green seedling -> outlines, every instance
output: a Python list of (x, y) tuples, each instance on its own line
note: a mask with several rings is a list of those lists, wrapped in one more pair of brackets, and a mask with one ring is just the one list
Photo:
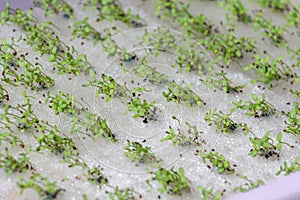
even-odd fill
[(178, 132), (176, 133), (174, 129), (170, 126), (168, 131), (166, 131), (167, 136), (161, 139), (160, 138), (160, 142), (171, 141), (175, 147), (176, 146), (178, 145), (180, 146), (184, 146), (191, 145), (193, 144), (197, 146), (201, 146), (201, 143), (195, 140), (199, 139), (199, 133), (196, 126), (191, 126), (187, 121), (185, 124), (187, 128), (187, 130), (186, 131), (179, 129), (177, 129)]
[[(120, 61), (130, 62), (134, 60), (138, 60), (138, 58), (136, 54), (132, 52), (128, 52), (125, 47), (120, 47), (115, 40), (112, 39), (113, 34), (110, 29), (105, 29), (105, 34), (102, 38), (101, 45), (103, 49), (107, 54), (108, 52), (108, 57), (112, 57), (117, 55), (121, 57)], [(114, 31), (118, 31), (117, 29), (113, 29)]]
[(91, 6), (93, 10), (97, 10), (98, 14), (97, 22), (98, 21), (107, 20), (111, 22), (115, 22), (118, 21), (122, 22), (128, 26), (131, 26), (136, 28), (141, 27), (145, 25), (144, 23), (138, 15), (134, 15), (130, 9), (126, 11), (122, 8), (122, 3), (118, 0), (87, 0), (85, 3), (84, 9)]
[(5, 9), (1, 11), (0, 20), (1, 18), (0, 24), (3, 25), (10, 20), (11, 16), (10, 7), (10, 3), (7, 1), (5, 5)]
[(233, 94), (240, 93), (245, 86), (246, 85), (236, 86), (232, 86), (232, 81), (227, 78), (227, 74), (224, 72), (220, 72), (222, 73), (217, 73), (212, 76), (207, 76), (205, 80), (201, 79), (201, 82), (205, 85), (211, 89), (214, 88), (216, 88), (224, 92), (224, 93)]
[(156, 16), (169, 22), (173, 22), (177, 25), (174, 26), (180, 26), (183, 30), (188, 36), (192, 36), (199, 37), (199, 33), (200, 35), (205, 36), (209, 35), (212, 31), (212, 26), (210, 23), (203, 14), (198, 15), (194, 16), (190, 13), (188, 9), (189, 7), (182, 2), (180, 2), (177, 0), (168, 1), (160, 0), (155, 0), (154, 3), (156, 10), (155, 12)]
[[(10, 43), (7, 42), (6, 38), (2, 38), (2, 40), (0, 46), (0, 62), (3, 67), (3, 71), (2, 74), (5, 75), (5, 69), (8, 68), (17, 69), (18, 63), (17, 50), (16, 52), (15, 46), (17, 46), (13, 43), (16, 42), (13, 40), (12, 39)], [(3, 77), (2, 80), (4, 79)]]
[[(271, 61), (269, 55), (264, 58), (263, 58), (256, 54), (254, 57), (255, 57), (256, 61), (248, 66), (247, 66), (243, 69), (246, 71), (250, 70), (254, 70), (255, 72), (259, 77), (251, 81), (252, 83), (261, 82), (267, 85), (271, 88), (275, 85), (277, 85), (278, 80), (288, 80), (292, 79), (293, 84), (294, 83), (298, 83), (298, 76), (296, 73), (292, 72), (292, 68), (285, 63), (281, 58)], [(273, 83), (275, 80), (275, 84)]]
[(92, 7), (92, 9), (94, 12), (97, 8), (98, 4), (102, 3), (101, 2), (101, 0), (86, 0), (84, 3), (84, 12), (88, 7)]
[(153, 48), (153, 52), (155, 56), (159, 55), (161, 50), (169, 50), (176, 49), (176, 46), (178, 46), (175, 35), (172, 34), (169, 29), (168, 29), (164, 27), (159, 27), (153, 31), (150, 32), (146, 29), (144, 34), (142, 36), (138, 36), (137, 39), (140, 41), (139, 44), (141, 46), (145, 45), (150, 46)]
[[(35, 123), (37, 118), (33, 117), (33, 119), (31, 115), (32, 110), (31, 109), (29, 113), (24, 120), (23, 117), (24, 116), (13, 113), (12, 110), (16, 110), (20, 112), (23, 112), (23, 110), (20, 110), (17, 108), (6, 105), (4, 105), (4, 112), (5, 113), (1, 114), (1, 119), (0, 124), (4, 125), (1, 127), (7, 129), (11, 132), (14, 132), (14, 127), (15, 127), (21, 132), (32, 132), (32, 128)], [(16, 120), (17, 122), (14, 121)]]
[[(247, 13), (248, 11), (244, 6), (241, 0), (224, 0), (222, 1), (218, 1), (218, 5), (224, 9), (230, 11), (232, 15), (234, 21), (235, 20), (242, 22), (246, 24), (252, 21), (251, 16)], [(227, 17), (228, 19), (228, 16)]]
[(283, 34), (286, 30), (285, 31), (285, 26), (277, 26), (273, 24), (272, 25), (272, 20), (268, 20), (263, 17), (262, 12), (258, 12), (260, 13), (256, 14), (253, 25), (256, 32), (257, 30), (263, 29), (264, 31), (262, 32), (263, 36), (265, 36), (271, 39), (275, 44), (278, 47), (282, 46), (285, 42), (283, 35)]
[(96, 98), (98, 98), (100, 94), (104, 94), (106, 98), (106, 102), (108, 102), (112, 99), (110, 98), (118, 97), (122, 97), (120, 98), (126, 97), (129, 92), (130, 92), (126, 87), (125, 85), (120, 85), (115, 79), (110, 76), (103, 74), (102, 75), (102, 79), (100, 80), (91, 79), (89, 82), (89, 83), (83, 85), (84, 87), (88, 86), (92, 86), (97, 88)]
[(151, 92), (151, 90), (146, 88), (147, 87), (136, 87), (132, 89), (131, 88), (130, 92), (132, 95), (132, 97), (135, 97), (136, 95), (143, 94), (145, 92)]
[(0, 105), (5, 101), (9, 101), (9, 94), (7, 90), (0, 84)]
[(155, 84), (166, 84), (168, 81), (168, 76), (159, 72), (156, 68), (149, 66), (148, 62), (144, 56), (141, 60), (141, 61), (133, 70), (135, 74), (139, 77), (143, 78), (148, 81)]
[(292, 49), (289, 45), (288, 43), (285, 43), (286, 50), (288, 54), (292, 54), (291, 56), (291, 60), (295, 60), (296, 58), (297, 62), (293, 65), (291, 66), (299, 67), (300, 65), (300, 47), (295, 48), (297, 49)]
[(216, 192), (215, 193), (213, 188), (209, 189), (206, 188), (202, 186), (198, 186), (197, 188), (201, 191), (202, 195), (201, 193), (201, 199), (204, 200), (212, 199), (213, 200), (220, 200), (223, 195), (222, 192), (218, 191)]
[(282, 111), (283, 116), (284, 115), (289, 119), (285, 120), (286, 127), (283, 131), (287, 133), (290, 133), (298, 137), (300, 137), (300, 123), (299, 119), (300, 115), (299, 103), (295, 101), (294, 104), (294, 109), (286, 113), (287, 112)]
[(283, 166), (280, 166), (280, 170), (276, 173), (276, 175), (280, 175), (283, 171), (284, 173), (284, 175), (288, 175), (292, 173), (296, 172), (300, 170), (300, 157), (297, 157), (290, 165), (289, 167), (286, 161), (285, 163), (284, 161)]
[(154, 101), (153, 101), (150, 103), (148, 103), (146, 99), (142, 100), (138, 97), (137, 97), (130, 99), (131, 100), (127, 103), (127, 107), (128, 111), (130, 111), (134, 113), (133, 118), (138, 118), (153, 119), (153, 120), (156, 119), (156, 113), (157, 107), (155, 106), (156, 102)]
[(154, 172), (154, 175), (153, 180), (157, 180), (161, 185), (162, 187), (157, 190), (161, 193), (164, 193), (166, 190), (169, 194), (176, 195), (180, 195), (184, 192), (190, 192), (189, 180), (185, 177), (184, 173), (184, 169), (180, 167), (177, 172), (173, 169), (175, 168), (173, 167), (169, 170), (162, 168)]
[(19, 177), (19, 182), (18, 180), (17, 185), (20, 189), (21, 190), (21, 194), (27, 189), (33, 189), (38, 193), (40, 197), (47, 199), (58, 199), (60, 194), (64, 192), (66, 190), (64, 189), (59, 187), (55, 181), (53, 182), (49, 181), (48, 178), (44, 177), (38, 173), (35, 173), (35, 174), (28, 178), (27, 180), (22, 177)]
[(266, 7), (276, 10), (274, 11), (278, 11), (282, 12), (286, 10), (287, 10), (291, 9), (289, 7), (291, 6), (289, 6), (291, 2), (289, 1), (291, 0), (254, 0), (258, 3), (259, 3), (262, 8)]
[(48, 55), (48, 59), (50, 62), (54, 62), (54, 65), (58, 70), (60, 74), (72, 73), (77, 76), (82, 72), (91, 74), (94, 68), (87, 60), (87, 56), (84, 54), (80, 54), (75, 50), (73, 46), (69, 47), (57, 36), (50, 26), (54, 26), (51, 22), (47, 22), (40, 24), (37, 19), (32, 16), (32, 10), (29, 10), (29, 14), (19, 9), (14, 10), (16, 11), (11, 10), (8, 2), (6, 9), (0, 14), (6, 16), (1, 22), (2, 23), (9, 21), (17, 25), (21, 28), (26, 32), (26, 40), (29, 45), (33, 46), (34, 51), (39, 51), (41, 56)]
[(161, 161), (161, 159), (156, 158), (155, 154), (151, 151), (151, 147), (147, 146), (143, 147), (143, 146), (141, 143), (137, 142), (131, 142), (128, 140), (127, 139), (127, 144), (124, 149), (126, 150), (125, 155), (133, 162), (137, 165), (142, 164), (149, 164), (152, 166), (158, 166)]
[(180, 36), (175, 36), (170, 30), (163, 27), (159, 27), (153, 31), (149, 32), (146, 30), (144, 34), (140, 37), (137, 37), (140, 41), (138, 45), (141, 46), (148, 45), (146, 46), (151, 46), (151, 50), (149, 50), (148, 54), (153, 54), (157, 56), (162, 52), (168, 51), (176, 53), (177, 57), (171, 67), (178, 68), (180, 73), (184, 72), (182, 71), (188, 72), (192, 72), (201, 75), (204, 70), (210, 66), (210, 62), (207, 57), (207, 53), (202, 50), (201, 46), (197, 45), (192, 39), (186, 37)]
[(242, 59), (245, 52), (253, 52), (255, 48), (255, 40), (250, 40), (249, 38), (245, 37), (237, 38), (235, 35), (234, 31), (232, 31), (228, 34), (215, 34), (211, 35), (208, 39), (203, 39), (199, 41), (199, 45), (204, 45), (206, 49), (210, 51), (217, 56), (216, 61), (220, 60), (224, 61), (225, 64), (228, 65), (233, 61), (235, 61), (239, 59)]
[(187, 37), (180, 36), (177, 40), (175, 44), (176, 44), (175, 48), (173, 51), (175, 50), (177, 57), (174, 64), (172, 64), (173, 69), (174, 68), (179, 68), (179, 72), (182, 73), (182, 72), (191, 73), (195, 74), (199, 76), (208, 71), (212, 71), (215, 60), (211, 60), (210, 55), (206, 52), (206, 48), (204, 51), (203, 45), (196, 42), (190, 38), (185, 38)]
[(253, 189), (265, 184), (260, 178), (256, 183), (248, 178), (248, 177), (243, 175), (237, 174), (238, 177), (243, 179), (247, 181), (245, 184), (234, 188), (234, 191), (246, 192)]
[(159, 142), (172, 141), (173, 145), (175, 146), (180, 145), (178, 146), (183, 146), (191, 144), (191, 138), (187, 137), (180, 129), (177, 134), (176, 132), (175, 134), (175, 130), (171, 127), (170, 126), (168, 131), (166, 131), (167, 136), (159, 140), (161, 141)]
[[(51, 62), (55, 62), (54, 66), (56, 67), (59, 72), (57, 73), (60, 74), (69, 74), (71, 73), (77, 76), (82, 72), (87, 73), (89, 74), (91, 78), (94, 78), (95, 70), (94, 72), (94, 67), (88, 62), (86, 54), (81, 54), (74, 56), (71, 52), (67, 51), (63, 54), (59, 54), (57, 53), (57, 49), (58, 48), (54, 47), (51, 52), (51, 54), (49, 57), (49, 61)], [(73, 52), (77, 53), (72, 45)]]
[[(139, 59), (137, 55), (133, 52), (128, 52), (125, 47), (122, 47), (121, 50), (122, 54), (121, 52), (121, 59), (119, 60), (123, 61), (128, 62), (138, 61)], [(121, 64), (121, 68), (124, 72), (125, 74), (126, 72), (126, 70), (124, 71), (125, 67), (123, 70), (122, 67), (123, 67)]]
[(109, 195), (109, 199), (112, 200), (135, 200), (136, 198), (134, 194), (135, 193), (134, 189), (130, 188), (123, 189), (119, 189), (119, 187), (115, 187), (113, 192), (108, 192), (107, 190), (107, 192)]
[(6, 128), (12, 132), (14, 132), (13, 128), (12, 130), (12, 125), (16, 127), (20, 132), (27, 132), (34, 133), (34, 129), (38, 129), (40, 126), (40, 121), (38, 117), (33, 113), (32, 105), (30, 102), (30, 97), (28, 96), (27, 95), (25, 91), (23, 93), (24, 100), (24, 104), (19, 104), (15, 107), (8, 105), (4, 105), (4, 113), (0, 115), (1, 122), (0, 123), (4, 125), (5, 127)]
[(82, 20), (76, 21), (70, 26), (69, 27), (72, 31), (72, 37), (74, 40), (77, 36), (79, 38), (83, 38), (87, 39), (92, 38), (94, 41), (94, 45), (103, 40), (102, 36), (101, 38), (101, 33), (96, 30), (89, 22), (89, 18), (87, 17)]
[[(16, 136), (15, 136), (14, 132), (11, 131), (7, 132), (1, 131), (0, 136), (0, 146), (5, 142), (9, 143), (10, 144), (12, 148), (18, 145), (18, 146), (23, 147), (25, 146), (24, 142), (21, 140)], [(4, 127), (0, 126), (1, 129), (4, 129), (5, 128), (5, 124)]]
[(244, 134), (245, 133), (249, 132), (249, 131), (246, 124), (236, 123), (230, 118), (231, 113), (227, 114), (222, 113), (221, 111), (217, 111), (216, 107), (212, 109), (210, 109), (210, 111), (205, 115), (204, 120), (207, 121), (209, 126), (215, 125), (218, 133), (224, 132), (225, 133), (230, 134), (234, 132), (237, 128), (243, 127)]
[[(49, 55), (49, 60), (50, 62), (54, 62), (54, 70), (58, 70), (58, 74), (73, 74), (77, 76), (82, 72), (89, 75), (91, 77), (89, 78), (94, 78), (95, 73), (94, 68), (91, 64), (87, 59), (87, 55), (85, 54), (80, 54), (75, 50), (74, 46), (69, 47), (62, 43), (62, 47), (58, 47), (54, 45), (50, 45), (51, 47), (50, 49), (45, 52), (45, 53)], [(66, 50), (61, 50), (63, 49), (68, 49)], [(58, 40), (60, 40), (57, 36)]]
[(250, 137), (249, 139), (252, 145), (252, 149), (250, 151), (248, 155), (254, 157), (258, 155), (259, 156), (265, 157), (267, 159), (274, 156), (280, 157), (280, 152), (282, 148), (283, 143), (284, 144), (292, 148), (294, 148), (295, 147), (285, 142), (282, 142), (282, 133), (280, 132), (278, 133), (276, 138), (277, 140), (277, 144), (275, 144), (274, 140), (271, 138), (269, 136), (271, 132), (269, 131), (267, 131), (264, 135), (263, 137), (259, 138), (255, 136), (254, 138)]
[(8, 84), (14, 86), (23, 85), (27, 88), (30, 88), (37, 91), (42, 89), (46, 89), (54, 87), (55, 83), (53, 79), (45, 74), (42, 66), (38, 62), (32, 63), (26, 59), (25, 55), (17, 56), (17, 51), (13, 48), (13, 44), (7, 44), (4, 38), (0, 47), (0, 63), (3, 63), (2, 77), (1, 79)]
[(85, 11), (87, 8), (92, 7), (92, 9), (94, 12), (97, 8), (98, 4), (102, 5), (101, 4), (101, 0), (87, 0), (84, 2), (84, 6), (83, 10)]
[(285, 14), (285, 18), (288, 24), (286, 25), (291, 26), (295, 26), (297, 27), (299, 25), (300, 21), (300, 7), (299, 5), (297, 6), (293, 6), (291, 10), (286, 16)]
[[(216, 167), (218, 173), (234, 174), (235, 170), (231, 165), (229, 161), (221, 154), (213, 150), (208, 153), (204, 152), (200, 152), (200, 155), (204, 163), (206, 163), (206, 160), (209, 160), (213, 167)], [(212, 168), (209, 166), (208, 164), (209, 168)]]
[(87, 178), (88, 182), (98, 185), (101, 189), (106, 183), (107, 185), (108, 181), (107, 179), (101, 171), (102, 170), (98, 167), (94, 167), (88, 170)]
[(276, 110), (273, 105), (269, 103), (266, 99), (265, 94), (262, 94), (262, 99), (258, 99), (260, 98), (255, 94), (251, 94), (253, 101), (245, 101), (244, 105), (241, 99), (237, 102), (231, 102), (233, 103), (235, 107), (231, 110), (232, 113), (238, 109), (244, 110), (247, 111), (246, 114), (248, 116), (254, 116), (255, 118), (264, 117), (268, 117), (276, 113)]
[[(70, 95), (70, 94), (59, 91), (55, 96), (51, 96), (50, 91), (47, 92), (47, 96), (45, 102), (46, 103), (50, 102), (50, 106), (49, 107), (53, 109), (54, 113), (57, 115), (62, 112), (72, 114), (70, 115), (79, 114), (81, 110), (82, 111), (86, 110), (87, 108), (84, 107), (80, 102), (76, 101), (74, 95)], [(79, 108), (77, 105), (81, 106), (83, 108)]]
[(20, 154), (20, 157), (16, 158), (14, 156), (10, 155), (7, 149), (6, 148), (6, 152), (5, 155), (4, 155), (0, 153), (0, 169), (3, 168), (7, 175), (10, 175), (17, 172), (20, 173), (24, 173), (28, 170), (35, 170), (32, 163), (29, 160), (28, 154), (30, 153), (31, 149), (24, 153)]
[(116, 142), (117, 140), (115, 135), (112, 131), (107, 124), (106, 120), (101, 118), (98, 114), (94, 114), (87, 111), (84, 114), (84, 118), (81, 118), (81, 117), (77, 115), (72, 118), (72, 123), (71, 134), (77, 133), (81, 133), (93, 138), (95, 142), (98, 139), (100, 135), (112, 142)]
[(122, 7), (120, 2), (115, 0), (101, 0), (101, 3), (102, 5), (100, 10), (98, 10), (98, 16), (99, 16), (98, 20), (108, 20), (112, 22), (116, 21), (120, 21), (124, 23), (128, 26), (131, 26), (137, 28), (145, 26), (145, 24), (138, 15), (134, 15), (130, 9), (126, 11), (124, 11)]
[(57, 15), (58, 13), (63, 12), (65, 18), (73, 18), (73, 8), (67, 3), (63, 0), (41, 0), (39, 1), (34, 1), (35, 6), (43, 8), (45, 12), (45, 16), (49, 16), (52, 17), (54, 13), (55, 14)]
[(36, 134), (39, 133), (45, 133), (49, 132), (56, 127), (50, 125), (47, 121), (41, 120), (34, 114), (30, 100), (30, 99), (34, 97), (27, 96), (26, 92), (23, 92), (24, 102), (23, 104), (18, 104), (15, 106), (8, 105), (4, 105), (4, 113), (0, 115), (0, 124), (2, 124), (4, 128), (9, 130), (5, 137), (7, 136), (9, 140), (15, 143), (15, 142), (19, 142), (21, 146), (25, 146), (23, 144), (18, 138), (11, 135), (8, 133), (14, 133), (16, 127), (22, 134), (23, 132), (30, 133), (36, 138)]
[(26, 40), (29, 45), (33, 45), (35, 51), (39, 51), (41, 54), (41, 56), (45, 54), (50, 54), (53, 47), (57, 47), (59, 50), (64, 51), (67, 49), (66, 45), (56, 36), (53, 34), (51, 34), (55, 32), (51, 29), (51, 25), (53, 27), (55, 26), (50, 22), (45, 22), (44, 24), (40, 24), (36, 18), (32, 14), (31, 8), (27, 13), (19, 9), (13, 10), (10, 7), (9, 3), (7, 3), (6, 9), (1, 12), (2, 17), (1, 22), (3, 24), (9, 21), (13, 23), (18, 26), (27, 33), (26, 36)]
[(290, 91), (293, 95), (294, 93), (294, 98), (299, 98), (300, 96), (300, 91), (290, 89)]
[(190, 46), (189, 49), (183, 49), (185, 48), (177, 49), (178, 53), (178, 57), (177, 58), (172, 66), (174, 68), (179, 68), (179, 71), (180, 73), (185, 72), (189, 73), (192, 72), (198, 75), (201, 75), (206, 68), (209, 68), (210, 64), (212, 64), (212, 63), (204, 58), (201, 58), (200, 56), (202, 52), (197, 51), (199, 50), (193, 50)]
[[(43, 24), (35, 23), (27, 30), (26, 31), (26, 40), (28, 45), (32, 46), (34, 51), (38, 51), (42, 57), (44, 55), (49, 55), (48, 61), (53, 62), (54, 62), (59, 55), (57, 54), (62, 54), (66, 52), (68, 48), (67, 47), (65, 43), (61, 41), (61, 39), (56, 35), (51, 33), (56, 33), (52, 30), (52, 26), (55, 26), (50, 22), (46, 22)], [(62, 61), (63, 59), (59, 60)]]
[(182, 84), (178, 84), (174, 82), (168, 82), (167, 85), (168, 87), (168, 91), (162, 93), (165, 98), (166, 98), (167, 102), (182, 103), (191, 108), (192, 108), (195, 106), (201, 107), (206, 104), (199, 96), (190, 89), (192, 87), (192, 83), (187, 86), (183, 86)]
[(49, 149), (52, 152), (57, 155), (62, 155), (63, 159), (67, 161), (70, 161), (71, 156), (78, 156), (79, 154), (77, 148), (71, 138), (64, 137), (60, 136), (58, 130), (53, 130), (48, 133), (49, 134), (44, 134), (40, 136), (37, 138), (38, 146), (36, 149), (37, 151), (41, 151), (45, 149)]
[(34, 18), (32, 15), (32, 9), (29, 9), (28, 12), (28, 16), (25, 11), (24, 13), (22, 10), (18, 9), (15, 10), (10, 7), (10, 3), (8, 2), (6, 2), (5, 10), (1, 11), (1, 25), (5, 24), (6, 22), (10, 21), (21, 27), (23, 30), (27, 30), (30, 29), (30, 25), (36, 23), (37, 23), (38, 19)]
[(113, 39), (109, 39), (105, 40), (105, 41), (100, 44), (102, 44), (102, 48), (103, 48), (105, 52), (107, 52), (109, 57), (115, 56), (116, 55), (120, 53), (120, 48), (117, 44)]
[(24, 73), (23, 73), (18, 77), (17, 81), (20, 81), (24, 83), (25, 87), (28, 87), (32, 89), (33, 90), (40, 90), (47, 89), (51, 88), (55, 86), (55, 83), (53, 79), (47, 75), (45, 73), (42, 69), (42, 66), (38, 63), (33, 64), (29, 63), (24, 57), (24, 60), (20, 59), (18, 63), (19, 66), (24, 68)]
[(84, 200), (88, 200), (88, 198), (86, 194), (82, 194), (82, 199)]
[(50, 151), (62, 159), (61, 162), (64, 162), (69, 163), (69, 167), (80, 166), (84, 168), (88, 167), (87, 166), (83, 161), (80, 161), (79, 156), (78, 148), (75, 145), (74, 141), (70, 138), (64, 135), (62, 136), (59, 135), (60, 133), (56, 126), (54, 129), (49, 131), (48, 132), (47, 134), (43, 134), (37, 137), (36, 140), (38, 144), (37, 148), (34, 150), (38, 151), (42, 151), (46, 149)]

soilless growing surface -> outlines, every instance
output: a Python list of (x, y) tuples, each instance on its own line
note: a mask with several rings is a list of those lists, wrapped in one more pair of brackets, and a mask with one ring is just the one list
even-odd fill
[(24, 11), (6, 3), (0, 15), (0, 32), (1, 36), (0, 53), (0, 131), (0, 199), (202, 199), (227, 199), (239, 193), (248, 191), (300, 170), (300, 110), (299, 106), (300, 90), (298, 81), (300, 61), (300, 6), (298, 1), (244, 0), (187, 1), (175, 0), (50, 0), (36, 0), (32, 8)]

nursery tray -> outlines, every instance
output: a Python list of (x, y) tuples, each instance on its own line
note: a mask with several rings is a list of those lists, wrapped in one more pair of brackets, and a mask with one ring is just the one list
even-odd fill
[[(93, 98), (98, 90), (81, 87), (87, 81), (85, 76), (73, 77), (67, 74), (56, 78), (58, 90), (68, 91), (86, 100), (89, 109), (103, 114), (109, 125), (120, 136), (120, 143), (108, 143), (104, 140), (95, 142), (92, 138), (77, 136), (72, 137), (78, 146), (83, 159), (90, 165), (103, 167), (107, 175), (111, 180), (110, 185), (122, 185), (138, 188), (141, 199), (182, 199), (182, 196), (161, 195), (155, 192), (161, 185), (153, 184), (152, 189), (147, 182), (149, 178), (149, 166), (145, 165), (134, 166), (124, 155), (123, 149), (128, 140), (135, 140), (151, 147), (154, 154), (159, 157), (164, 159), (163, 168), (170, 168), (174, 165), (177, 170), (182, 165), (185, 169), (185, 175), (198, 185), (203, 182), (199, 179), (206, 179), (204, 186), (208, 188), (214, 187), (218, 183), (217, 189), (232, 190), (221, 199), (236, 200), (300, 200), (300, 171), (284, 176), (278, 177), (274, 175), (284, 161), (292, 162), (299, 154), (300, 148), (296, 146), (293, 150), (285, 149), (286, 154), (282, 156), (282, 162), (262, 159), (247, 163), (247, 159), (243, 159), (249, 152), (250, 144), (244, 144), (244, 140), (235, 135), (219, 136), (214, 127), (205, 127), (203, 138), (209, 144), (206, 149), (217, 147), (227, 153), (228, 157), (239, 167), (239, 161), (243, 160), (241, 172), (245, 173), (250, 172), (250, 177), (256, 181), (261, 178), (260, 172), (265, 184), (244, 193), (233, 192), (232, 184), (236, 186), (235, 182), (244, 183), (240, 180), (233, 178), (227, 181), (228, 175), (224, 174), (220, 175), (212, 169), (206, 169), (206, 164), (201, 159), (197, 160), (194, 154), (197, 148), (175, 147), (172, 143), (159, 142), (165, 135), (160, 134), (171, 126), (180, 129), (179, 124), (171, 118), (178, 115), (178, 120), (187, 121), (199, 125), (199, 130), (207, 124), (203, 118), (208, 109), (196, 107), (192, 110), (181, 104), (166, 104), (164, 98), (160, 94), (168, 91), (168, 85), (154, 85), (135, 77), (134, 70), (138, 62), (124, 62), (121, 55), (109, 57), (103, 53), (101, 44), (95, 45), (89, 40), (74, 38), (70, 40), (70, 31), (65, 28), (72, 24), (69, 20), (82, 19), (86, 17), (92, 19), (97, 17), (91, 11), (78, 13), (74, 19), (66, 19), (61, 14), (52, 18), (43, 16), (43, 10), (39, 8), (34, 8), (33, 1), (9, 0), (11, 7), (25, 10), (31, 8), (41, 21), (51, 20), (58, 27), (63, 29), (57, 34), (79, 49), (87, 55), (87, 59), (96, 67), (96, 77), (99, 78), (102, 73), (113, 77), (120, 83), (126, 83), (127, 88), (133, 88), (138, 81), (140, 86), (155, 92), (142, 96), (149, 101), (155, 101), (159, 109), (159, 118), (146, 123), (136, 118), (128, 118), (128, 112), (122, 101), (113, 98), (110, 102), (106, 103), (104, 98)], [(196, 82), (198, 78), (195, 74), (181, 73), (169, 66), (177, 58), (178, 52), (165, 50), (158, 56), (148, 56), (149, 51), (156, 51), (156, 47), (144, 45), (137, 45), (137, 38), (142, 36), (146, 32), (153, 32), (159, 27), (165, 27), (182, 42), (194, 43), (174, 26), (173, 22), (167, 23), (155, 18), (153, 6), (147, 9), (151, 1), (130, 2), (130, 0), (121, 1), (126, 9), (131, 9), (143, 18), (148, 18), (148, 27), (138, 28), (127, 27), (122, 24), (115, 23), (123, 30), (112, 36), (119, 46), (126, 47), (127, 52), (133, 53), (140, 58), (146, 55), (149, 63), (155, 68), (176, 82)], [(190, 87), (193, 91), (206, 100), (206, 104), (212, 107), (217, 107), (227, 113), (231, 110), (230, 105), (231, 101), (250, 99), (250, 94), (254, 93), (259, 94), (265, 93), (268, 100), (277, 106), (280, 111), (287, 108), (286, 102), (293, 102), (293, 96), (287, 92), (290, 88), (299, 89), (299, 85), (291, 86), (284, 82), (282, 88), (287, 87), (287, 90), (262, 90), (259, 83), (251, 84), (251, 80), (255, 77), (254, 73), (246, 77), (240, 68), (235, 65), (227, 70), (230, 77), (237, 84), (248, 83), (243, 92), (234, 96), (203, 86), (199, 83)], [(92, 198), (108, 199), (105, 193), (101, 192), (99, 188), (92, 188), (84, 184), (85, 173), (77, 171), (78, 167), (66, 169), (59, 163), (55, 164), (49, 151), (43, 155), (38, 155), (32, 160), (37, 164), (43, 166), (37, 170), (55, 180), (65, 177), (61, 183), (67, 188), (77, 188), (63, 199), (77, 199), (78, 195), (86, 195)], [(25, 191), (24, 196), (15, 194), (19, 192), (14, 185), (17, 175), (0, 180), (0, 200), (9, 199), (40, 198), (32, 191)], [(216, 2), (199, 1), (192, 1), (190, 9), (195, 15), (203, 12), (214, 24), (219, 23), (218, 18), (212, 10), (219, 9)], [(61, 115), (57, 116), (52, 112), (47, 113), (47, 108), (39, 106), (39, 113), (60, 127), (64, 131), (69, 130), (71, 121), (68, 115)], [(273, 130), (278, 132), (285, 127), (278, 122), (283, 119), (274, 118), (266, 119), (267, 123), (263, 124), (263, 120), (254, 123), (249, 122), (255, 132)], [(281, 56), (282, 50), (275, 49), (270, 42), (258, 41), (259, 48), (265, 49), (271, 52), (271, 57)], [(206, 62), (212, 61), (215, 57), (203, 45), (197, 49)], [(0, 27), (1, 38), (9, 35), (11, 31), (9, 25)], [(190, 199), (199, 199), (200, 193), (197, 188), (193, 187)], [(273, 17), (273, 21), (284, 23), (279, 14), (271, 13), (267, 17)], [(242, 1), (253, 10), (257, 11), (259, 7), (253, 2)], [(13, 100), (17, 102), (22, 100), (18, 95), (23, 90), (19, 89), (11, 93), (16, 95)], [(250, 119), (241, 114), (232, 115), (237, 121)], [(81, 8), (74, 0), (65, 0), (74, 7), (75, 11)], [(238, 32), (239, 36), (248, 35), (249, 28), (246, 27)], [(53, 66), (47, 63), (47, 59), (39, 58), (49, 69)], [(4, 9), (6, 0), (0, 0), (0, 11)], [(294, 143), (294, 136), (286, 136), (286, 141)], [(77, 182), (70, 184), (64, 182), (75, 177)], [(95, 28), (103, 31), (102, 25), (94, 23)], [(249, 33), (249, 37), (259, 37), (258, 33)], [(25, 50), (36, 55), (27, 45)], [(220, 15), (224, 16), (228, 12), (220, 11)], [(247, 54), (246, 62), (252, 59)], [(120, 63), (124, 63), (122, 70), (120, 70)], [(200, 166), (202, 170), (197, 171), (196, 166)], [(39, 99), (34, 102), (38, 105)], [(238, 26), (244, 27), (245, 23)], [(195, 173), (200, 173), (196, 178)], [(103, 25), (109, 27), (109, 23)], [(243, 135), (242, 131), (237, 133)], [(249, 156), (249, 159), (256, 159)], [(297, 4), (296, 0), (292, 4)], [(201, 115), (201, 119), (196, 118)], [(49, 167), (45, 163), (49, 162)], [(105, 189), (110, 190), (109, 186)], [(292, 39), (288, 39), (290, 43)]]

